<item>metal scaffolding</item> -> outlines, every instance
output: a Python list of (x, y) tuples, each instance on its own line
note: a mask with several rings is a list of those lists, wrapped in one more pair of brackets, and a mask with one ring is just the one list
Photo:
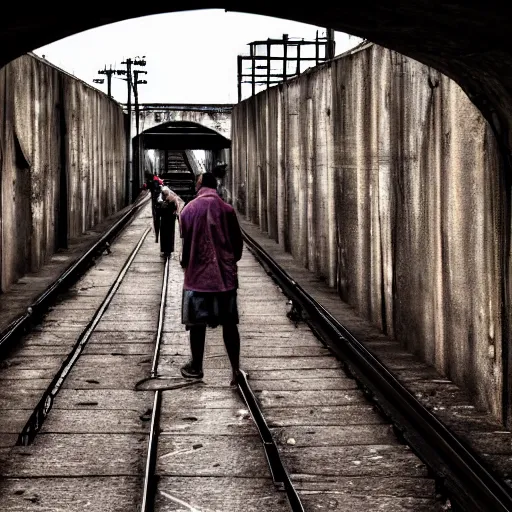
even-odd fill
[[(288, 34), (283, 34), (282, 39), (268, 39), (264, 41), (255, 41), (248, 44), (250, 51), (249, 55), (238, 55), (237, 59), (238, 79), (238, 102), (242, 100), (242, 84), (251, 84), (251, 95), (256, 94), (256, 84), (266, 84), (267, 88), (271, 85), (283, 82), (300, 74), (303, 70), (302, 63), (318, 65), (320, 63), (333, 58), (335, 52), (334, 29), (327, 29), (325, 37), (320, 37), (317, 31), (315, 40), (309, 41), (289, 38)], [(249, 72), (244, 72), (243, 63), (246, 61), (250, 62)]]

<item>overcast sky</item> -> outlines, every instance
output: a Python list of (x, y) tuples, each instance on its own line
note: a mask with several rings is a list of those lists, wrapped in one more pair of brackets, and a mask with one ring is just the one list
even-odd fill
[[(284, 34), (297, 38), (314, 39), (317, 31), (324, 37), (325, 28), (274, 18), (214, 10), (198, 10), (151, 16), (129, 20), (80, 33), (34, 50), (37, 55), (43, 56), (52, 63), (105, 92), (108, 85), (94, 84), (92, 79), (105, 77), (97, 74), (98, 70), (111, 65), (119, 70), (125, 67), (120, 64), (126, 57), (146, 56), (147, 66), (143, 68), (148, 73), (139, 78), (148, 80), (148, 84), (139, 85), (139, 101), (143, 103), (235, 103), (237, 99), (237, 54), (248, 55), (248, 43), (256, 40), (279, 39)], [(340, 54), (360, 43), (361, 39), (339, 32), (335, 32), (336, 54)], [(115, 99), (126, 103), (127, 86), (125, 81), (113, 79), (112, 92)], [(244, 97), (250, 93), (248, 85)]]

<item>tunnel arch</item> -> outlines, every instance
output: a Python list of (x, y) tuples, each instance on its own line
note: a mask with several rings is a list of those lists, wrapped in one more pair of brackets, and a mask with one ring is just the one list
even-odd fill
[(508, 43), (509, 22), (512, 12), (512, 6), (499, 6), (493, 2), (478, 1), (469, 3), (458, 0), (433, 4), (422, 0), (389, 0), (315, 5), (311, 7), (288, 6), (275, 2), (246, 4), (242, 7), (233, 2), (210, 2), (206, 0), (177, 1), (170, 10), (168, 3), (160, 2), (127, 5), (122, 10), (107, 4), (95, 2), (74, 6), (74, 10), (63, 13), (58, 4), (42, 4), (27, 10), (26, 4), (16, 4), (10, 7), (10, 13), (0, 21), (0, 66), (28, 51), (81, 31), (124, 20), (155, 14), (203, 9), (219, 9), (282, 18), (331, 28), (365, 38), (415, 59), (444, 73), (459, 84), (491, 124), (506, 157), (510, 155), (509, 123), (512, 118), (512, 75), (506, 71), (512, 67), (512, 52)]
[[(202, 150), (209, 154), (213, 160), (220, 160), (219, 156), (231, 147), (231, 140), (214, 129), (197, 122), (189, 121), (168, 121), (150, 127), (134, 137), (132, 141), (133, 157), (132, 161), (134, 167), (133, 178), (136, 190), (141, 186), (145, 178), (145, 155), (147, 150), (155, 150), (165, 154), (164, 161), (167, 161), (167, 154), (186, 153), (185, 159), (194, 160), (194, 150)], [(186, 164), (195, 175), (202, 171), (191, 169), (190, 164)]]

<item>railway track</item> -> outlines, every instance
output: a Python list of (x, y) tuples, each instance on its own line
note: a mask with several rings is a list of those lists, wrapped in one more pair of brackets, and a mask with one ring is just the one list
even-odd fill
[(27, 446), (33, 442), (37, 434), (41, 429), (45, 420), (52, 408), (55, 398), (61, 389), (64, 382), (80, 356), (99, 322), (100, 322), (126, 275), (132, 263), (149, 233), (151, 232), (151, 228), (147, 227), (144, 231), (138, 242), (130, 254), (102, 303), (96, 311), (89, 323), (82, 332), (75, 344), (73, 348), (52, 380), (49, 386), (42, 396), (18, 438), (17, 445)]
[[(303, 505), (297, 492), (281, 459), (278, 448), (259, 406), (255, 395), (250, 386), (246, 373), (242, 370), (238, 376), (237, 387), (240, 396), (246, 405), (257, 428), (264, 450), (273, 482), (277, 489), (284, 490), (288, 499), (292, 512), (304, 512)], [(141, 512), (154, 512), (157, 489), (158, 477), (156, 473), (158, 450), (158, 440), (160, 429), (160, 422), (162, 398), (162, 391), (156, 384), (152, 410), (150, 432), (145, 468), (144, 481), (142, 495)], [(158, 364), (164, 323), (168, 289), (168, 282), (170, 259), (166, 257), (163, 279), (161, 299), (155, 342), (155, 347), (150, 379), (137, 384), (148, 384), (150, 380), (158, 380)], [(195, 385), (201, 381), (188, 381), (184, 383), (177, 382), (174, 386), (168, 386), (168, 377), (164, 386), (165, 390), (176, 389)]]
[[(244, 233), (246, 246), (293, 304), (296, 316), (304, 320), (318, 337), (340, 361), (346, 373), (356, 379), (365, 395), (393, 425), (395, 432), (427, 466), (436, 481), (438, 492), (449, 498), (452, 510), (477, 511), (512, 511), (510, 491), (486, 469), (485, 465), (405, 389), (380, 362), (319, 304), (312, 299), (250, 236)], [(167, 257), (163, 271), (151, 369), (148, 377), (136, 383), (135, 390), (154, 391), (145, 459), (140, 508), (141, 512), (154, 511), (159, 479), (158, 469), (160, 424), (163, 393), (198, 385), (199, 381), (185, 381), (179, 377), (171, 377), (158, 374), (163, 339), (171, 260)], [(33, 444), (51, 410), (57, 395), (86, 347), (97, 326), (108, 309), (151, 229), (146, 226), (103, 300), (86, 326), (39, 401), (18, 437), (17, 445), (27, 447)], [(306, 509), (287, 469), (287, 453), (281, 453), (265, 415), (265, 409), (251, 387), (249, 378), (245, 372), (241, 372), (237, 385), (240, 402), (245, 404), (256, 427), (276, 491), (286, 493), (290, 509), (294, 512), (301, 512)]]
[[(151, 231), (151, 227), (146, 227), (128, 256), (106, 295), (78, 337), (72, 348), (42, 395), (18, 437), (16, 444), (22, 447), (30, 447), (36, 440), (37, 436), (44, 428), (45, 420), (49, 417), (56, 399), (64, 384), (86, 348), (88, 343), (116, 295), (130, 268)], [(169, 275), (171, 260), (166, 257), (163, 271), (161, 292), (150, 376), (136, 383), (136, 390), (154, 390), (154, 397), (152, 406), (146, 460), (144, 467), (144, 478), (140, 510), (146, 512), (154, 510), (158, 479), (156, 473), (159, 435), (160, 429), (159, 424), (163, 391), (181, 389), (196, 385), (199, 381), (185, 381), (181, 378), (160, 376), (158, 372), (159, 360), (165, 317)], [(250, 386), (245, 372), (241, 372), (237, 386), (241, 401), (246, 405), (257, 428), (273, 482), (278, 492), (284, 491), (288, 499), (292, 512), (302, 512), (304, 508), (280, 457), (278, 448), (266, 423), (253, 391)]]
[(509, 487), (493, 475), (482, 461), (408, 391), (351, 333), (320, 304), (316, 301), (252, 238), (244, 231), (244, 241), (251, 252), (293, 303), (293, 316), (304, 320), (318, 337), (341, 362), (346, 373), (356, 379), (360, 387), (367, 397), (393, 425), (396, 435), (407, 443), (434, 475), (438, 492), (450, 498), (451, 510), (471, 512), (512, 512), (512, 493)]
[(13, 321), (0, 333), (0, 357), (5, 357), (16, 341), (38, 323), (51, 304), (56, 300), (57, 296), (67, 290), (91, 265), (104, 251), (108, 251), (111, 243), (134, 217), (149, 201), (151, 197), (147, 194), (137, 200), (118, 221), (114, 223), (90, 249), (70, 267), (31, 304), (27, 308), (24, 314)]

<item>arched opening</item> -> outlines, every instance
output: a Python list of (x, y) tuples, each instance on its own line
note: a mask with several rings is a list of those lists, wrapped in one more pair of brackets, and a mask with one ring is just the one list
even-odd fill
[(195, 176), (200, 173), (211, 169), (216, 162), (225, 161), (230, 157), (227, 151), (231, 146), (231, 141), (213, 129), (194, 122), (184, 121), (171, 121), (150, 128), (133, 138), (134, 193), (138, 193), (142, 183), (155, 174), (160, 176), (168, 186), (181, 196), (186, 201), (191, 199), (194, 193)]

